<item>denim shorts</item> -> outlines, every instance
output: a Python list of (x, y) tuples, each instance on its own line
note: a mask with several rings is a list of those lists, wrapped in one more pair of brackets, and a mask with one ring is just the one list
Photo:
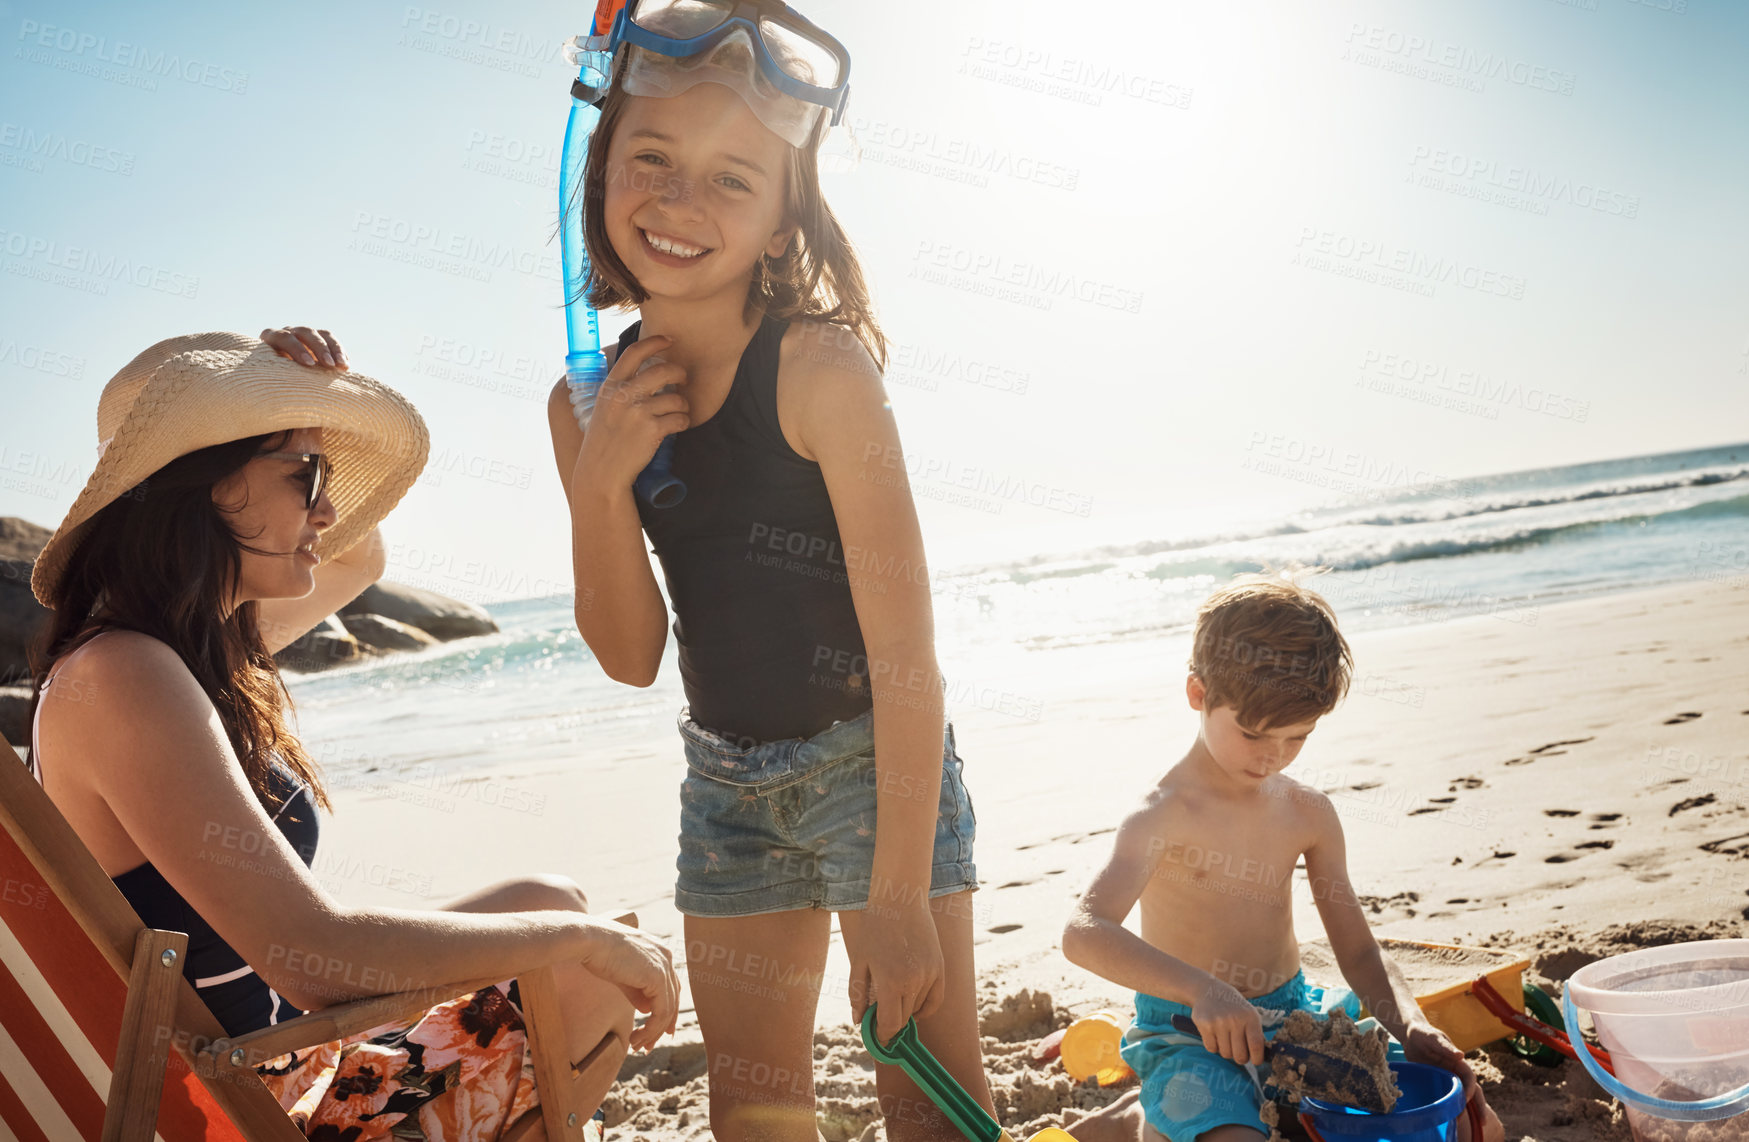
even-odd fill
[[(688, 768), (681, 787), (680, 849), (675, 904), (684, 915), (730, 917), (809, 908), (857, 910), (867, 907), (874, 850), (877, 788), (872, 711), (830, 727), (807, 739), (792, 738), (744, 747), (692, 722), (684, 710), (679, 720)], [(973, 851), (975, 817), (950, 724), (945, 732), (929, 895), (935, 897), (977, 888)], [(908, 783), (903, 775), (888, 775), (888, 783)]]

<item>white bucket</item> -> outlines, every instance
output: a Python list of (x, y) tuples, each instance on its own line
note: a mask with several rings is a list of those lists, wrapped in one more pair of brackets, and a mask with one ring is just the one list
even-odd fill
[[(1649, 1121), (1711, 1122), (1741, 1127), (1740, 1135), (1749, 1140), (1749, 938), (1685, 943), (1645, 949), (1604, 959), (1580, 969), (1567, 981), (1563, 1001), (1570, 1036), (1579, 1040), (1576, 1008), (1588, 1012), (1615, 1069), (1614, 1080), (1581, 1048), (1578, 1057), (1603, 1088), (1625, 1104), (1637, 1136), (1652, 1136)], [(1661, 1125), (1655, 1128), (1657, 1138), (1682, 1136)], [(1712, 1127), (1707, 1137), (1738, 1137)]]

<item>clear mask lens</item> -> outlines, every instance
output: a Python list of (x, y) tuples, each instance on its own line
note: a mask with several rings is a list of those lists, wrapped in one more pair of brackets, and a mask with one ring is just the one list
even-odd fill
[(775, 64), (791, 78), (823, 88), (835, 88), (842, 80), (841, 65), (837, 56), (823, 45), (768, 17), (762, 16), (759, 22), (760, 32)]
[(755, 63), (750, 35), (744, 28), (737, 28), (710, 51), (680, 60), (632, 46), (621, 86), (629, 95), (661, 98), (678, 96), (700, 83), (716, 83), (734, 90), (769, 130), (795, 147), (807, 146), (826, 109), (790, 96), (774, 88)]
[(705, 34), (725, 22), (733, 13), (733, 3), (720, 0), (644, 0), (635, 6), (630, 18), (643, 27), (677, 39), (686, 39)]

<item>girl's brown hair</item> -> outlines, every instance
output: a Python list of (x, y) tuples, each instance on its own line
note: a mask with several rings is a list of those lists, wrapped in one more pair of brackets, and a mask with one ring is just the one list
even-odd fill
[[(749, 284), (747, 306), (780, 319), (812, 318), (850, 329), (882, 370), (887, 365), (888, 343), (874, 316), (864, 276), (852, 244), (825, 201), (818, 180), (818, 148), (829, 125), (823, 117), (807, 147), (787, 147), (785, 216), (799, 228), (782, 257), (763, 256)], [(602, 219), (607, 181), (607, 155), (627, 102), (620, 76), (631, 53), (622, 52), (592, 138), (582, 181), (584, 235), (591, 271), (580, 293), (597, 311), (640, 305), (648, 296), (613, 248)], [(575, 197), (567, 209), (578, 209)]]
[(292, 701), (258, 628), (256, 603), (244, 602), (225, 616), (223, 608), (238, 578), (247, 538), (234, 534), (212, 496), (214, 484), (245, 466), (256, 453), (282, 446), (287, 434), (275, 433), (232, 441), (193, 452), (172, 461), (94, 515), (71, 557), (61, 583), (60, 603), (34, 654), (32, 717), (51, 665), (105, 629), (134, 630), (162, 641), (177, 653), (213, 704), (252, 789), (269, 814), (278, 810), (283, 788), (269, 777), (275, 757), (310, 788), (318, 805), (330, 807), (316, 767), (284, 720)]

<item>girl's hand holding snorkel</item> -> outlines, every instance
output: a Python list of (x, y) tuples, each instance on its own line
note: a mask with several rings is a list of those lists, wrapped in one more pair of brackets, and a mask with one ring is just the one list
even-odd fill
[(679, 391), (660, 392), (663, 388), (683, 386), (688, 381), (683, 367), (655, 357), (674, 342), (667, 336), (652, 336), (629, 346), (615, 363), (599, 390), (578, 459), (572, 487), (631, 488), (665, 436), (685, 430), (690, 424), (688, 401)]

